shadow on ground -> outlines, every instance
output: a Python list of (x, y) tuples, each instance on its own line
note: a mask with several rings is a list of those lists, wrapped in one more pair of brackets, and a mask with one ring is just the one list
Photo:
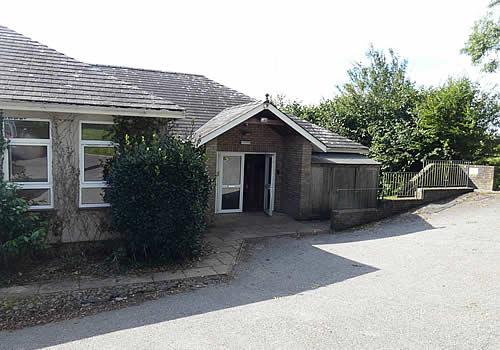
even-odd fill
[(181, 294), (173, 295), (124, 309), (107, 312), (79, 319), (75, 319), (21, 330), (10, 334), (6, 332), (0, 333), (0, 348), (2, 343), (18, 344), (19, 348), (30, 349), (60, 344), (113, 332), (187, 317), (301, 293), (326, 286), (374, 272), (377, 268), (330, 253), (314, 246), (384, 238), (425, 231), (434, 228), (417, 215), (406, 214), (357, 230), (352, 230), (336, 235), (326, 234), (304, 237), (299, 239), (290, 237), (259, 239), (249, 243), (241, 261), (235, 268), (235, 278), (229, 282)]

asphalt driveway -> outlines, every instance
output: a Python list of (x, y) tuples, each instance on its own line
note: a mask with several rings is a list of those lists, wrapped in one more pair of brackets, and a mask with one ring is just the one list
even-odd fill
[(500, 195), (479, 195), (474, 193), (452, 202), (425, 207), (416, 213), (405, 214), (358, 230), (347, 231), (339, 235), (320, 235), (298, 239), (286, 237), (266, 239), (250, 244), (243, 259), (237, 267), (235, 278), (228, 283), (170, 296), (136, 306), (83, 318), (15, 331), (0, 333), (0, 349), (33, 349), (46, 346), (64, 349), (201, 349), (231, 348), (254, 349), (368, 348), (427, 349), (441, 348), (500, 349)]

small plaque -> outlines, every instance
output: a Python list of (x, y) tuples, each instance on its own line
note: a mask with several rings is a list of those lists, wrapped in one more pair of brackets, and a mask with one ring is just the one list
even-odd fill
[(477, 176), (479, 172), (479, 169), (476, 167), (472, 167), (470, 168), (469, 169), (469, 176)]

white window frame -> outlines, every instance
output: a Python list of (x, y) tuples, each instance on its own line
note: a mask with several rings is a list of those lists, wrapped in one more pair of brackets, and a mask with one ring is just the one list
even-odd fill
[[(235, 213), (239, 213), (243, 212), (244, 175), (245, 163), (245, 155), (250, 154), (254, 154), (271, 156), (272, 161), (271, 166), (271, 176), (269, 189), (270, 201), (270, 206), (267, 215), (272, 216), (274, 210), (275, 192), (276, 157), (276, 152), (239, 152), (217, 151), (216, 172), (215, 210), (215, 214)], [(241, 172), (240, 185), (236, 186), (231, 185), (227, 186), (222, 185), (223, 173), (223, 156), (241, 156)], [(229, 188), (232, 187), (240, 187), (239, 209), (222, 209), (222, 192), (223, 188)], [(264, 195), (264, 201), (267, 199)], [(265, 186), (263, 191), (266, 191)], [(264, 207), (265, 209), (265, 202)]]
[[(54, 197), (52, 171), (52, 123), (50, 119), (37, 118), (5, 117), (3, 126), (4, 134), (8, 142), (7, 147), (5, 150), (3, 160), (3, 168), (4, 180), (15, 185), (20, 189), (24, 190), (37, 189), (45, 189), (49, 191), (49, 197), (50, 205), (30, 205), (29, 210), (48, 209), (54, 209)], [(10, 172), (9, 165), (9, 159), (8, 148), (11, 146), (47, 146), (47, 182), (24, 182), (10, 181), (9, 176)], [(8, 120), (30, 121), (43, 122), (48, 122), (49, 126), (49, 139), (14, 138), (7, 138), (5, 134), (6, 126), (4, 122)]]
[(86, 204), (82, 203), (82, 195), (83, 189), (90, 189), (94, 188), (101, 189), (108, 188), (109, 184), (105, 181), (85, 181), (84, 176), (84, 151), (85, 147), (106, 147), (113, 148), (117, 145), (112, 141), (94, 140), (83, 140), (82, 138), (83, 124), (98, 124), (111, 125), (115, 124), (111, 121), (102, 121), (82, 120), (79, 124), (79, 153), (80, 175), (79, 203), (79, 208), (99, 208), (110, 207), (109, 203), (90, 204)]

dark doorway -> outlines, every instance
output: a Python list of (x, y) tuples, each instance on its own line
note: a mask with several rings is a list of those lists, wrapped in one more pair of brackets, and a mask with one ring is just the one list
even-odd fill
[(244, 211), (264, 211), (264, 193), (265, 171), (265, 155), (261, 154), (245, 154), (244, 179), (243, 208)]

